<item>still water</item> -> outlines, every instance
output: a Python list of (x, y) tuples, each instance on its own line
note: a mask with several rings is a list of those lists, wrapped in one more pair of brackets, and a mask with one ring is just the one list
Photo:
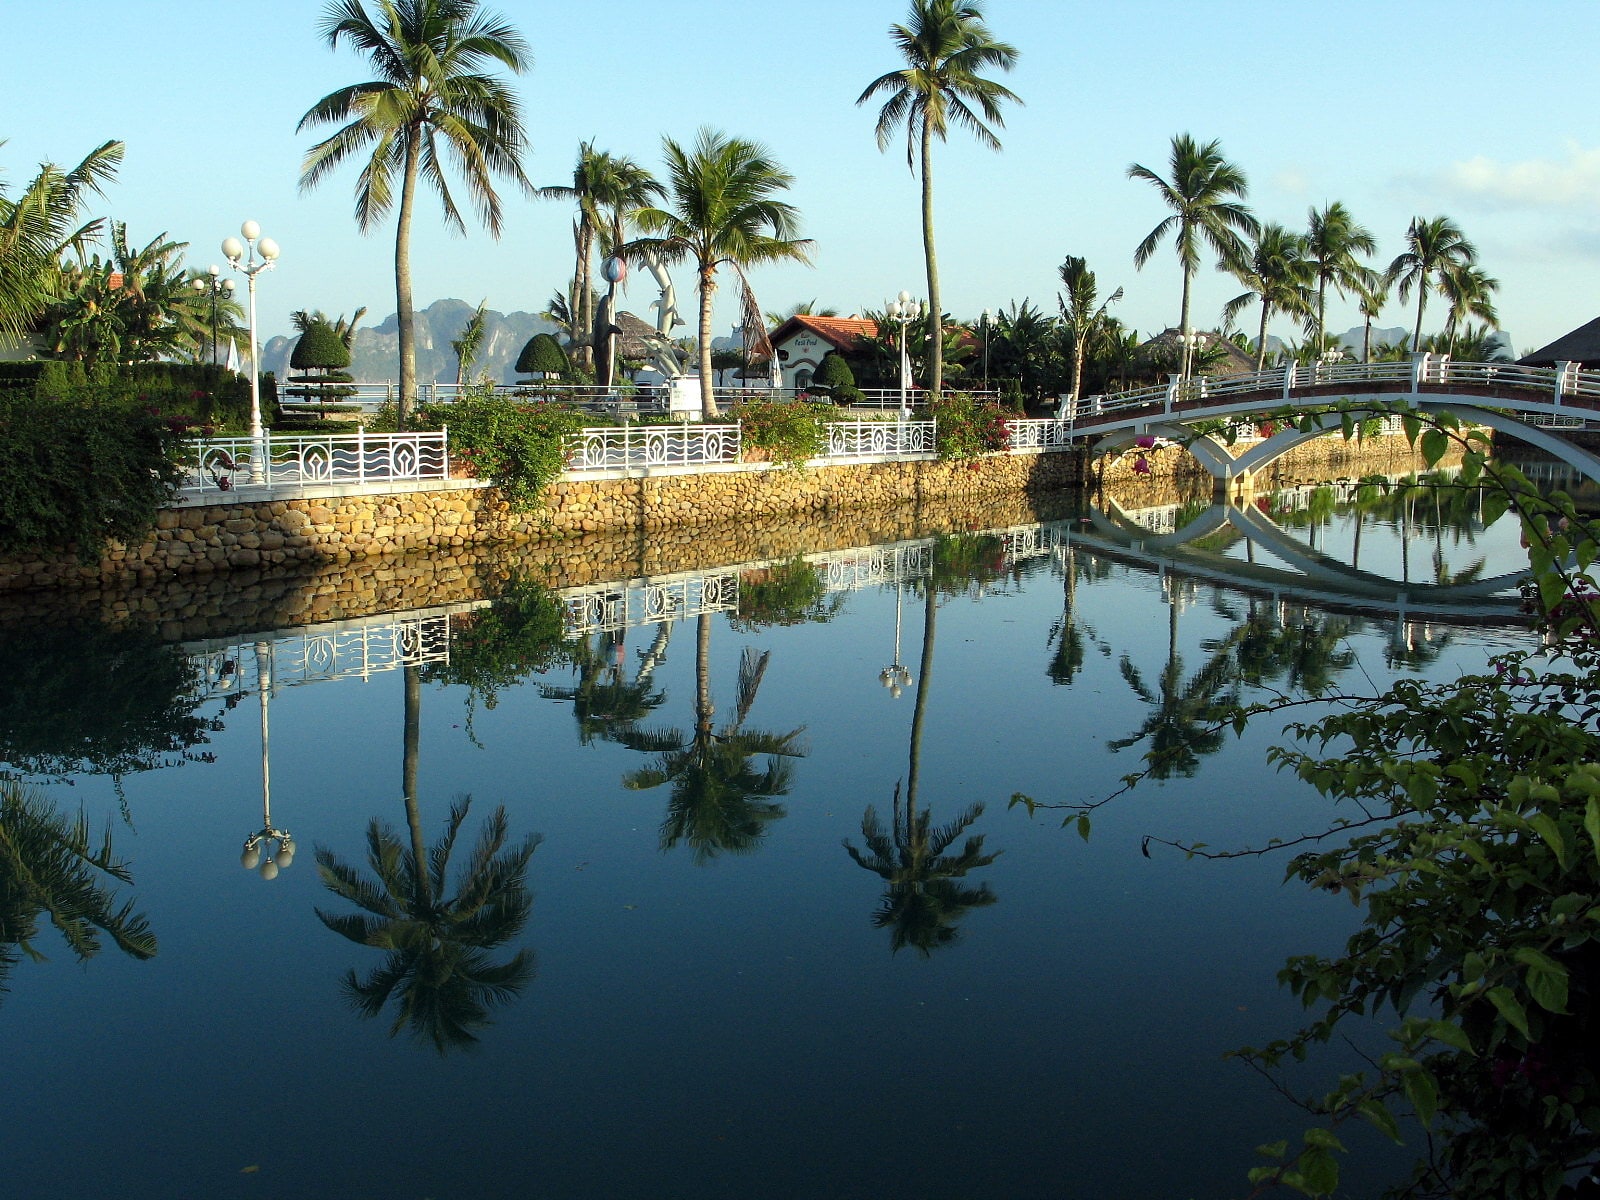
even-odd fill
[[(1501, 601), (1419, 590), (1516, 568), (1516, 532), (1414, 502), (1408, 509), (1301, 491), (1255, 505), (1286, 540), (1251, 543), (1227, 520), (1188, 542), (1174, 536), (1205, 509), (1136, 496), (1105, 508), (924, 527), (885, 545), (837, 546), (818, 529), (809, 558), (755, 554), (564, 589), (540, 602), (534, 560), (499, 562), (478, 594), (295, 626), (246, 613), (174, 638), (165, 598), (149, 634), (15, 615), (5, 629), (0, 755), (63, 815), (109, 831), (159, 948), (146, 962), (107, 947), (81, 964), (46, 922), (4, 978), (0, 1023), (8, 1073), (0, 1116), (7, 1197), (696, 1198), (1218, 1197), (1241, 1194), (1256, 1144), (1298, 1134), (1306, 1123), (1225, 1051), (1287, 1034), (1302, 1014), (1274, 980), (1288, 954), (1334, 950), (1357, 918), (1349, 903), (1282, 884), (1281, 861), (1210, 863), (1140, 850), (1142, 835), (1244, 846), (1325, 826), (1324, 804), (1262, 763), (1276, 727), (1227, 738), (1199, 735), (1209, 703), (1305, 686), (1379, 687), (1399, 674), (1450, 675), (1526, 638)], [(318, 858), (388, 905), (367, 853), (373, 827), (409, 852), (414, 827), (433, 849), (463, 795), (472, 799), (437, 899), (448, 899), (500, 805), (510, 852), (532, 836), (526, 916), (491, 906), (461, 929), (488, 1023), (470, 1011), (358, 1014), (350, 990), (381, 975), (390, 953), (340, 935), (360, 909), (319, 881)], [(1170, 751), (1144, 785), (1097, 810), (1087, 843), (1055, 811), (1008, 804), (1017, 793), (1054, 806), (1107, 797), (1156, 742)], [(292, 831), (295, 853), (274, 879), (240, 867), (240, 842), (262, 829)], [(1371, 1194), (1401, 1160), (1358, 1138), (1351, 1194)], [(558, 646), (537, 636), (553, 612), (570, 637)], [(1336, 1059), (1296, 1080), (1318, 1090)]]

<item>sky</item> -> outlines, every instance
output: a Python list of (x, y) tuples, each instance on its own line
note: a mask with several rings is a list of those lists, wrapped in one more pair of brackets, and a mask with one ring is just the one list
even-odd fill
[[(1477, 247), (1483, 268), (1500, 281), (1500, 322), (1522, 354), (1600, 315), (1600, 142), (1590, 54), (1600, 32), (1596, 0), (1532, 0), (1520, 6), (1405, 0), (1342, 2), (986, 0), (989, 29), (1020, 52), (1015, 71), (998, 76), (1023, 102), (1006, 108), (998, 154), (956, 129), (934, 152), (935, 229), (944, 308), (960, 321), (1026, 301), (1054, 313), (1062, 258), (1085, 256), (1104, 294), (1125, 288), (1112, 313), (1147, 334), (1178, 323), (1181, 277), (1170, 241), (1139, 271), (1132, 250), (1167, 213), (1150, 184), (1126, 177), (1133, 162), (1163, 174), (1174, 135), (1214, 140), (1249, 179), (1248, 203), (1259, 218), (1303, 229), (1309, 208), (1340, 200), (1378, 238), (1377, 266), (1397, 255), (1412, 217), (1450, 216)], [(223, 263), (218, 245), (248, 217), (282, 247), (277, 267), (257, 279), (261, 339), (287, 332), (295, 309), (347, 313), (365, 305), (373, 322), (394, 312), (393, 218), (368, 236), (354, 225), (354, 164), (305, 193), (297, 181), (313, 132), (296, 133), (299, 118), (323, 95), (372, 75), (356, 51), (330, 50), (318, 31), (322, 0), (244, 6), (228, 0), (0, 0), (0, 186), (15, 192), (46, 160), (70, 166), (108, 138), (126, 142), (126, 161), (95, 214), (125, 221), (136, 246), (161, 233), (189, 244), (188, 266)], [(534, 66), (516, 79), (530, 145), (525, 168), (534, 185), (567, 184), (582, 140), (661, 172), (662, 137), (690, 143), (701, 126), (761, 142), (795, 178), (788, 194), (813, 245), (813, 264), (760, 267), (751, 276), (761, 307), (771, 312), (812, 300), (848, 316), (905, 291), (925, 297), (918, 180), (907, 168), (903, 139), (880, 153), (874, 135), (879, 102), (856, 103), (867, 83), (900, 65), (888, 29), (907, 18), (907, 0), (811, 0), (807, 3), (490, 0), (530, 43)], [(504, 183), (505, 229), (497, 242), (471, 220), (465, 237), (446, 231), (431, 197), (420, 203), (412, 241), (417, 306), (448, 296), (500, 310), (541, 311), (572, 275), (571, 206), (530, 197)], [(1240, 287), (1206, 261), (1195, 281), (1194, 323), (1209, 328)], [(1330, 298), (1329, 330), (1361, 324), (1353, 301)], [(726, 336), (737, 318), (730, 286), (719, 290), (714, 329)], [(648, 277), (625, 294), (622, 307), (649, 317)], [(693, 320), (693, 273), (674, 270), (680, 308)], [(1391, 302), (1378, 324), (1410, 327), (1414, 303)], [(1291, 323), (1275, 321), (1271, 332), (1298, 339)], [(1425, 325), (1443, 323), (1437, 298)], [(1254, 334), (1253, 308), (1239, 322)]]

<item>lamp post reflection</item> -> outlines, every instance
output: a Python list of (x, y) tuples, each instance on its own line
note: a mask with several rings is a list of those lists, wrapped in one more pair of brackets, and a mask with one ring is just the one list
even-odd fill
[(879, 673), (880, 682), (887, 688), (891, 697), (898, 698), (912, 681), (911, 673), (900, 661), (902, 618), (902, 567), (901, 556), (897, 550), (895, 568), (895, 626), (893, 661)]
[(264, 880), (276, 879), (280, 869), (292, 866), (296, 846), (288, 830), (273, 827), (270, 809), (270, 770), (269, 753), (270, 701), (273, 684), (272, 646), (264, 641), (257, 641), (254, 646), (257, 668), (257, 686), (260, 708), (263, 826), (246, 837), (241, 855), (241, 865), (248, 870), (257, 870)]

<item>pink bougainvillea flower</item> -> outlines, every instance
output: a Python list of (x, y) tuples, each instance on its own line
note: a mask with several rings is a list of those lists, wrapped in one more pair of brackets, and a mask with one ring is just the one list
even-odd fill
[(1151, 449), (1155, 447), (1156, 439), (1154, 435), (1141, 435), (1135, 439), (1135, 445), (1142, 449)]
[(1139, 455), (1133, 465), (1133, 471), (1138, 474), (1145, 475), (1151, 474), (1152, 470), (1150, 463), (1143, 455)]

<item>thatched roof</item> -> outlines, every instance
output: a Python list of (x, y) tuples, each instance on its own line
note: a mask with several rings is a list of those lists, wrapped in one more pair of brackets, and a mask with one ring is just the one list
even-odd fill
[(614, 323), (622, 331), (617, 340), (617, 352), (620, 357), (630, 359), (645, 359), (651, 356), (653, 346), (658, 345), (663, 339), (654, 326), (626, 311), (620, 311)]
[[(1218, 361), (1209, 364), (1195, 373), (1216, 376), (1255, 372), (1255, 359), (1251, 354), (1231, 341), (1212, 332), (1192, 331), (1199, 335), (1200, 354), (1219, 347), (1224, 354)], [(1147, 362), (1167, 361), (1175, 365), (1181, 360), (1182, 332), (1176, 328), (1169, 328), (1140, 345), (1140, 357)]]
[(1539, 349), (1520, 358), (1518, 362), (1523, 365), (1552, 367), (1561, 362), (1600, 364), (1600, 318), (1596, 318)]

